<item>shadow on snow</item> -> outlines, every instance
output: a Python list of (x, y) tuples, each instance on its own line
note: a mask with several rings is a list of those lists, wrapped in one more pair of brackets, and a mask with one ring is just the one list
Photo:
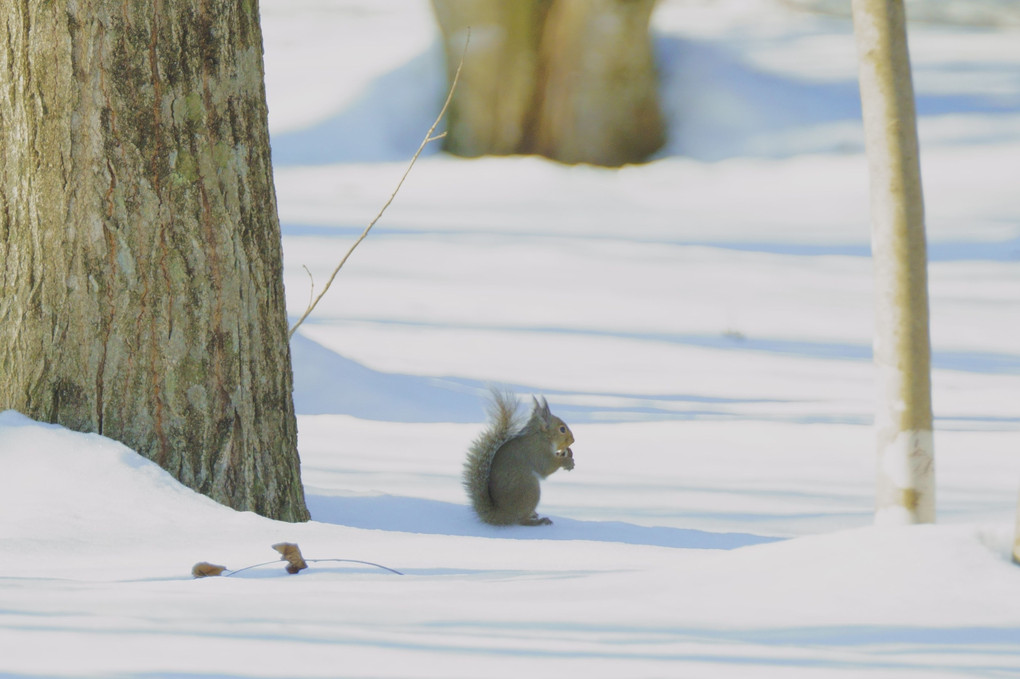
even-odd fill
[[(488, 385), (482, 381), (465, 378), (409, 375), (376, 371), (341, 355), (298, 333), (291, 339), (295, 410), (299, 415), (342, 414), (375, 421), (475, 423), (484, 421)], [(766, 419), (790, 421), (788, 416), (741, 413), (741, 406), (757, 403), (782, 403), (778, 400), (726, 398), (689, 394), (586, 394), (590, 396), (608, 396), (621, 405), (584, 406), (568, 403), (557, 404), (557, 412), (570, 422), (596, 422), (717, 419)], [(871, 348), (863, 344), (806, 342), (763, 338), (576, 330), (568, 328), (491, 328), (506, 332), (589, 334), (723, 350), (793, 356), (808, 359), (871, 362)], [(1007, 354), (934, 351), (932, 359), (933, 368), (985, 374), (1020, 374), (1020, 356)], [(802, 423), (835, 422), (853, 424), (869, 424), (870, 414), (859, 416), (806, 413), (792, 419)], [(534, 385), (506, 384), (512, 391), (522, 394), (540, 394)], [(985, 425), (1014, 426), (1017, 418), (983, 418)], [(965, 425), (975, 419), (946, 414), (938, 419)], [(544, 390), (546, 397), (570, 396), (568, 392)]]
[(650, 527), (612, 521), (584, 521), (555, 517), (551, 526), (527, 527), (523, 526), (495, 527), (479, 523), (468, 506), (424, 499), (393, 496), (348, 497), (309, 495), (306, 500), (314, 521), (358, 528), (424, 534), (551, 540), (582, 540), (675, 548), (725, 550), (777, 541), (781, 538), (742, 533), (715, 533), (697, 530), (666, 527)]

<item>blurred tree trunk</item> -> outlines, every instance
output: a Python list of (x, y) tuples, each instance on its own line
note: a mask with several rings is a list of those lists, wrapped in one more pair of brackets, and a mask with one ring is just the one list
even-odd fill
[(931, 396), (926, 244), (915, 107), (906, 35), (903, 0), (853, 0), (852, 7), (860, 70), (860, 85), (871, 190), (872, 245), (876, 289), (875, 360), (879, 382), (876, 416), (877, 450), (877, 521), (885, 523), (926, 523), (935, 521), (935, 491)]
[(447, 150), (458, 155), (537, 153), (562, 162), (615, 166), (645, 160), (665, 142), (665, 128), (659, 105), (657, 77), (649, 28), (654, 0), (433, 0), (433, 8), (443, 35), (448, 68), (452, 75), (461, 57), (467, 28), (471, 28), (471, 41), (448, 118)]
[(271, 172), (258, 3), (221, 0), (79, 0), (72, 4), (0, 0), (0, 247), (0, 409), (11, 408), (41, 420), (117, 439), (157, 462), (185, 484), (229, 506), (285, 520), (308, 519), (300, 480), (282, 277), (281, 241)]
[(1018, 504), (1015, 529), (1014, 541), (1012, 553), (1012, 558), (1014, 563), (1020, 565), (1020, 504)]

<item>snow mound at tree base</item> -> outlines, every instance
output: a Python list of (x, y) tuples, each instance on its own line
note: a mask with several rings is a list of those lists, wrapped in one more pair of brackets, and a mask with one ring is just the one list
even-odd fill
[[(65, 572), (67, 567), (93, 569), (111, 576), (137, 571), (141, 554), (147, 572), (165, 574), (168, 566), (159, 560), (171, 553), (216, 543), (230, 534), (276, 523), (249, 513), (236, 512), (180, 484), (168, 472), (122, 444), (100, 435), (74, 432), (60, 426), (38, 423), (12, 410), (0, 413), (0, 536), (4, 557), (13, 556), (12, 563), (3, 565), (4, 574)], [(180, 563), (169, 567), (183, 574)]]

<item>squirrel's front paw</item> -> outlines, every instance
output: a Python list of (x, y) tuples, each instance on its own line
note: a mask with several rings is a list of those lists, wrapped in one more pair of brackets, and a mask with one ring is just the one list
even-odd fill
[(568, 447), (554, 453), (558, 457), (565, 458), (561, 466), (568, 471), (573, 469), (575, 465), (573, 458), (573, 454), (571, 449)]

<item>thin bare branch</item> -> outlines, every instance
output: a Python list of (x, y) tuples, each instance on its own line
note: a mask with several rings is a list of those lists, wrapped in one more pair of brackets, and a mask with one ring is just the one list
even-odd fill
[(310, 280), (309, 301), (309, 305), (313, 304), (314, 298), (314, 278), (311, 271), (306, 265), (302, 265), (302, 267), (306, 272)]
[(393, 201), (420, 155), (429, 143), (446, 137), (446, 131), (435, 134), (436, 129), (445, 115), (456, 89), (464, 62), (470, 40), (470, 29), (468, 29), (463, 52), (460, 61), (456, 70), (446, 99), (438, 115), (411, 159), (408, 166), (388, 199), (376, 215), (349, 249), (333, 271), (321, 292), (310, 303), (305, 311), (289, 331), (288, 338), (291, 338), (297, 329), (311, 313), (328, 290), (339, 272), (358, 245), (362, 242)]

